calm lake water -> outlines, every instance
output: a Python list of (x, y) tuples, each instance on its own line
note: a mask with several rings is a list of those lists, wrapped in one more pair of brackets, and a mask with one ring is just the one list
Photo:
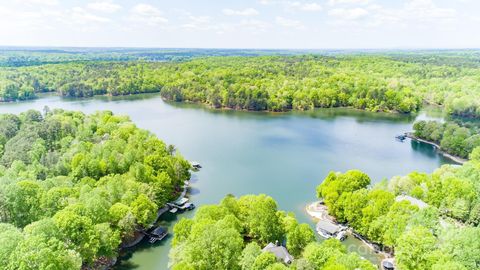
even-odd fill
[[(46, 96), (32, 101), (0, 104), (0, 113), (18, 113), (31, 109), (42, 110), (44, 106), (82, 111), (89, 113), (101, 110), (110, 110), (117, 114), (127, 114), (140, 127), (151, 131), (167, 143), (175, 145), (186, 159), (198, 161), (204, 168), (193, 175), (191, 197), (196, 205), (217, 203), (227, 194), (237, 195), (265, 193), (273, 197), (278, 203), (280, 209), (294, 212), (299, 220), (314, 225), (304, 211), (306, 204), (316, 200), (315, 188), (330, 171), (343, 171), (351, 169), (359, 169), (369, 174), (374, 182), (397, 175), (403, 175), (412, 171), (431, 172), (442, 164), (452, 163), (436, 153), (432, 147), (407, 140), (403, 143), (396, 140), (394, 136), (410, 130), (416, 118), (438, 118), (438, 114), (421, 113), (418, 117), (371, 113), (345, 109), (325, 109), (302, 113), (292, 112), (283, 114), (213, 110), (194, 105), (165, 103), (158, 95), (137, 95), (124, 97), (98, 97), (87, 99), (66, 99), (55, 96)], [(143, 245), (125, 255), (118, 269), (166, 269), (171, 238), (157, 245)], [(349, 238), (345, 243), (350, 250), (362, 251), (363, 256), (373, 261), (378, 259), (355, 239)], [(179, 216), (168, 214), (163, 219), (162, 224), (171, 228)], [(181, 216), (190, 217), (193, 211)]]

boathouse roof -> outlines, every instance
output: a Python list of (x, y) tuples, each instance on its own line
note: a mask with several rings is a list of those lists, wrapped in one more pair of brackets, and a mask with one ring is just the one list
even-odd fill
[(189, 199), (184, 197), (182, 197), (173, 202), (175, 204), (179, 206), (183, 205), (184, 204), (189, 201)]
[(338, 233), (340, 230), (340, 226), (337, 225), (330, 221), (326, 220), (321, 220), (317, 223), (316, 227), (317, 231), (320, 230), (321, 230), (333, 235), (334, 234)]
[(288, 251), (284, 246), (280, 246), (273, 243), (269, 243), (262, 251), (265, 252), (269, 252), (274, 254), (277, 258), (278, 259), (283, 261), (284, 263), (289, 264), (293, 261), (293, 256), (290, 255)]
[(152, 232), (153, 235), (157, 235), (159, 236), (167, 232), (168, 231), (164, 228), (162, 227), (159, 227), (155, 228)]

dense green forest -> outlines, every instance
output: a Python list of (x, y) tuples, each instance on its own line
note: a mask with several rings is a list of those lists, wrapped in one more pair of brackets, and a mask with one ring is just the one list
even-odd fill
[(417, 121), (413, 126), (415, 137), (436, 143), (444, 151), (450, 154), (464, 158), (468, 158), (469, 155), (475, 148), (480, 146), (480, 131), (477, 125), (470, 125), (467, 123), (457, 123), (450, 121), (443, 123), (436, 121)]
[[(480, 148), (476, 148), (471, 154), (471, 161), (461, 166), (446, 165), (429, 174), (415, 172), (405, 176), (393, 178), (370, 187), (370, 178), (361, 171), (349, 171), (345, 173), (330, 173), (317, 189), (318, 197), (323, 199), (329, 211), (339, 222), (346, 223), (356, 231), (372, 241), (393, 251), (399, 268), (404, 270), (473, 269), (480, 269), (480, 188)], [(396, 199), (406, 195), (422, 201)]]
[(198, 58), (177, 62), (156, 62), (141, 60), (118, 62), (88, 61), (18, 67), (0, 67), (0, 100), (7, 101), (34, 98), (36, 93), (55, 91), (63, 96), (84, 97), (95, 95), (121, 95), (152, 92), (160, 92), (166, 100), (203, 103), (218, 108), (222, 107), (245, 110), (267, 110), (271, 111), (308, 110), (319, 107), (351, 107), (373, 111), (383, 111), (407, 113), (417, 111), (423, 103), (440, 105), (451, 115), (470, 117), (480, 117), (480, 69), (476, 63), (479, 55), (472, 53), (443, 54), (436, 54), (343, 54), (326, 56), (312, 55), (285, 56), (217, 57)]
[[(272, 198), (265, 195), (248, 195), (238, 198), (228, 195), (217, 205), (205, 205), (198, 210), (193, 219), (182, 219), (175, 225), (174, 230), (173, 248), (170, 252), (172, 270), (201, 269), (261, 270), (302, 269), (318, 269), (373, 270), (377, 268), (355, 253), (347, 253), (346, 247), (337, 240), (333, 239), (320, 243), (315, 240), (314, 233), (308, 224), (299, 224), (293, 215), (278, 210), (276, 203)], [(273, 253), (261, 251), (268, 243), (284, 243), (289, 252), (294, 258), (292, 265), (287, 265), (279, 260)]]
[(167, 202), (178, 195), (179, 188), (190, 176), (190, 164), (175, 152), (174, 148), (167, 145), (148, 132), (137, 128), (127, 117), (114, 115), (110, 112), (101, 112), (91, 115), (75, 112), (45, 109), (43, 113), (31, 110), (19, 115), (5, 114), (0, 116), (0, 269), (16, 270), (31, 269), (78, 269), (94, 265), (116, 257), (121, 242), (131, 240), (135, 231), (150, 226), (157, 216), (157, 210)]

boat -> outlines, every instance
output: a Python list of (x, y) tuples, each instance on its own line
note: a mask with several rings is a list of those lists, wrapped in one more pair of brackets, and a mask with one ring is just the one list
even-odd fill
[(195, 209), (195, 205), (192, 203), (185, 203), (185, 204), (177, 208), (180, 210), (184, 210), (183, 211), (187, 210), (191, 210)]
[(194, 170), (198, 170), (202, 168), (202, 167), (198, 162), (192, 161), (190, 163), (192, 167)]
[(336, 236), (335, 238), (339, 240), (339, 241), (343, 241), (347, 239), (348, 235), (346, 231), (340, 231)]
[(394, 137), (398, 140), (403, 142), (403, 141), (408, 137), (404, 134), (400, 135), (396, 135), (398, 136)]

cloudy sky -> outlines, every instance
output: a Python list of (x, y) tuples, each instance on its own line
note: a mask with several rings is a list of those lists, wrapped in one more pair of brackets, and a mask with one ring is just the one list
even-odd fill
[(338, 48), (480, 48), (480, 1), (476, 0), (237, 0), (88, 0), (0, 0), (0, 45), (47, 46), (130, 47), (261, 48), (306, 48), (315, 49)]

